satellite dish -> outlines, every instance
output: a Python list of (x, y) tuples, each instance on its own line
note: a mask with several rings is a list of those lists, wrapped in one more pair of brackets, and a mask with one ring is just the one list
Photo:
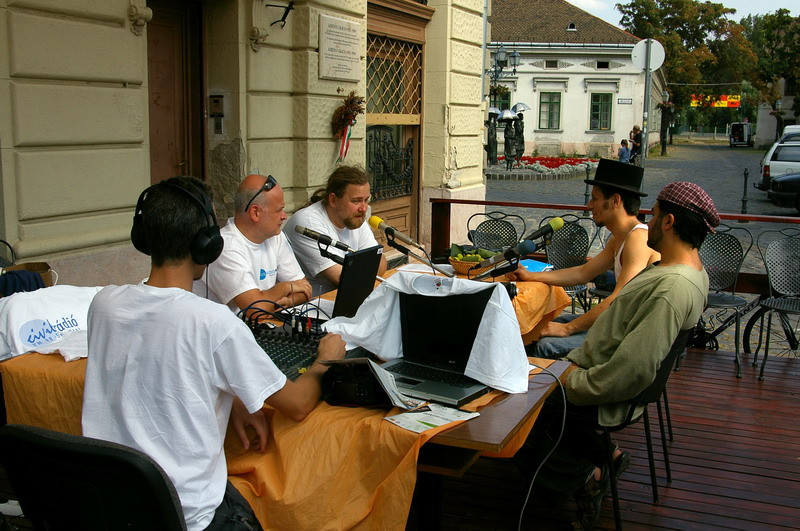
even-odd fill
[(662, 66), (665, 58), (665, 52), (661, 43), (654, 39), (644, 39), (637, 43), (634, 47), (631, 53), (632, 64), (642, 70), (645, 70), (647, 61), (647, 42), (650, 41), (650, 70), (654, 71)]

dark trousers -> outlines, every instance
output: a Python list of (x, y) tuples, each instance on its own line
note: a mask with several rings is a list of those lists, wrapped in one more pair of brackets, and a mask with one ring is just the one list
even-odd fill
[[(597, 406), (577, 406), (566, 401), (566, 417), (563, 434), (557, 446), (541, 468), (536, 479), (536, 485), (549, 491), (561, 494), (572, 494), (583, 486), (596, 467), (602, 468), (606, 461), (604, 438), (597, 430)], [(558, 440), (564, 413), (564, 404), (561, 393), (558, 389), (547, 398), (527, 440), (514, 457), (514, 462), (526, 476), (531, 477)]]
[(221, 505), (216, 509), (214, 517), (211, 523), (206, 529), (206, 531), (252, 531), (263, 530), (248, 502), (228, 480), (226, 489)]

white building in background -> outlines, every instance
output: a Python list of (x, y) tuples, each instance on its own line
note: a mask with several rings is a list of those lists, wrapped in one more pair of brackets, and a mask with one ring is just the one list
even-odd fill
[[(504, 109), (519, 103), (526, 103), (532, 109), (524, 114), (526, 147), (525, 154), (554, 155), (558, 154), (615, 157), (621, 140), (628, 137), (633, 125), (644, 126), (645, 72), (632, 63), (631, 52), (640, 39), (562, 0), (494, 0), (491, 14), (492, 34), (489, 50), (493, 53), (502, 45), (507, 52), (518, 51), (520, 64), (515, 70), (505, 69), (495, 83), (509, 89), (507, 93), (491, 101), (491, 105)], [(661, 70), (657, 70), (652, 77), (649, 119), (649, 145), (658, 143), (661, 117), (656, 105), (663, 100), (665, 81)], [(502, 129), (498, 128), (498, 138), (502, 143)]]
[[(755, 145), (759, 146), (768, 147), (776, 141), (777, 121), (770, 105), (763, 102), (759, 104), (756, 128)], [(796, 82), (792, 82), (782, 78), (779, 82), (781, 91), (780, 108), (783, 113), (783, 126), (798, 124), (798, 119), (794, 115), (792, 108), (795, 99), (798, 92), (798, 86)]]

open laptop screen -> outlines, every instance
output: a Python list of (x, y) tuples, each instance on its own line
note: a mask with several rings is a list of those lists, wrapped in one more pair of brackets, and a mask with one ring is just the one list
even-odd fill
[(342, 316), (347, 317), (353, 317), (360, 306), (366, 298), (373, 290), (380, 265), (383, 250), (382, 246), (378, 245), (346, 254), (345, 256), (332, 315), (332, 317)]
[(466, 367), (484, 311), (493, 291), (493, 285), (487, 285), (487, 289), (469, 294), (461, 294), (442, 297), (399, 293), (403, 350), (405, 360), (463, 373)]

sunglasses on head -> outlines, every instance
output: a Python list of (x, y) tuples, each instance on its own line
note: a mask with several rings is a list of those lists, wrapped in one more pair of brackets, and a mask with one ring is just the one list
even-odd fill
[(269, 191), (274, 188), (277, 184), (277, 182), (273, 176), (269, 175), (266, 181), (262, 187), (258, 190), (248, 202), (244, 209), (245, 212), (247, 212), (249, 208), (258, 195), (265, 191)]

